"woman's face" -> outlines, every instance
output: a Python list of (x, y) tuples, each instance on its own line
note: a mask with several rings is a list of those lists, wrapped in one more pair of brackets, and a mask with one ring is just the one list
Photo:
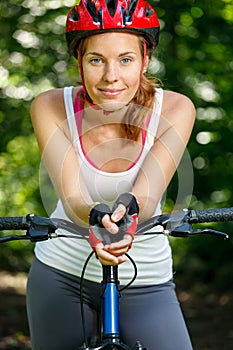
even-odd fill
[(148, 62), (143, 65), (143, 59), (141, 51), (141, 46), (139, 37), (133, 34), (112, 32), (92, 36), (86, 39), (84, 52), (82, 61), (83, 77), (85, 87), (90, 97), (95, 104), (99, 105), (106, 110), (116, 110), (131, 101), (139, 87), (142, 73), (147, 69)]

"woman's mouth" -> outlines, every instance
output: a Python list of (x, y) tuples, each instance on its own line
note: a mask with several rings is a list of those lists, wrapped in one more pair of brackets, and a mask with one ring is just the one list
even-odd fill
[(120, 95), (124, 90), (122, 89), (99, 89), (99, 90), (104, 96), (109, 97), (116, 97)]

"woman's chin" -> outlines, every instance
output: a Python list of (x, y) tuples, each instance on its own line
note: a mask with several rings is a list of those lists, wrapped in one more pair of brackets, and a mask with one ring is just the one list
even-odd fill
[(99, 107), (105, 111), (110, 113), (113, 112), (120, 110), (128, 106), (129, 103), (127, 102), (112, 101), (110, 102), (105, 102), (97, 105), (99, 106)]

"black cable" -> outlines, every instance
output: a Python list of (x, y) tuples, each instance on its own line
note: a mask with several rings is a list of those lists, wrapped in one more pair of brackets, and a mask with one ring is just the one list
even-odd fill
[(135, 262), (131, 256), (127, 253), (125, 254), (132, 264), (134, 268), (134, 274), (132, 278), (129, 283), (124, 286), (125, 287), (119, 288), (119, 292), (121, 292), (123, 290), (127, 289), (135, 280), (137, 276), (137, 266)]
[(86, 334), (85, 317), (84, 309), (83, 294), (83, 287), (84, 277), (87, 266), (89, 262), (89, 261), (95, 252), (93, 251), (92, 251), (87, 258), (85, 262), (83, 267), (82, 272), (80, 279), (80, 301), (81, 313), (82, 325), (83, 331), (84, 343), (84, 347), (88, 347), (88, 342)]
[[(95, 252), (93, 251), (92, 251), (87, 258), (85, 262), (83, 267), (82, 272), (80, 279), (80, 300), (81, 314), (83, 333), (84, 342), (83, 346), (86, 347), (88, 347), (88, 342), (86, 334), (85, 316), (84, 309), (83, 290), (83, 286), (84, 278), (87, 266), (91, 258)], [(131, 256), (130, 258), (130, 255), (126, 253), (127, 258), (129, 259), (132, 264), (134, 268), (134, 273), (133, 277), (128, 284), (123, 287), (118, 289), (119, 292), (128, 288), (135, 280), (137, 276), (137, 267), (135, 262)]]

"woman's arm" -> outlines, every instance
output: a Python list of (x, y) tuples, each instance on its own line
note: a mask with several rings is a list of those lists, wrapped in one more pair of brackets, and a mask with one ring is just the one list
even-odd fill
[(88, 216), (93, 203), (83, 180), (75, 151), (72, 145), (65, 110), (63, 94), (63, 89), (56, 89), (40, 94), (33, 102), (31, 108), (31, 117), (35, 133), (39, 146), (42, 157), (52, 182), (58, 195), (62, 202), (67, 215), (72, 221), (80, 225), (88, 225)]
[(144, 221), (152, 216), (158, 203), (165, 191), (178, 166), (184, 152), (192, 130), (195, 119), (196, 112), (192, 102), (185, 96), (174, 92), (164, 91), (164, 97), (160, 122), (154, 145), (153, 146), (147, 156), (143, 164), (140, 172), (134, 185), (132, 192), (139, 201), (140, 211), (140, 221)]

